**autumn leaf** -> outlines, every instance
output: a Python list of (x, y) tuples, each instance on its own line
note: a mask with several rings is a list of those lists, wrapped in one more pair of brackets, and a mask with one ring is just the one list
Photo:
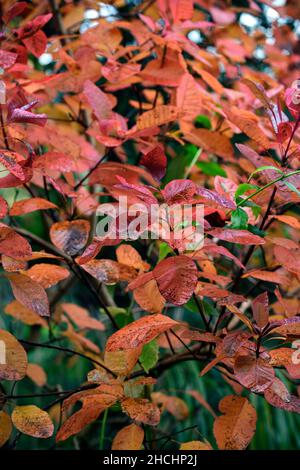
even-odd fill
[(239, 396), (229, 395), (222, 399), (219, 404), (219, 408), (222, 414), (222, 415), (216, 418), (213, 429), (214, 433), (219, 449), (224, 450), (243, 450), (248, 446), (255, 433), (257, 416), (256, 415), (256, 411), (246, 398)]
[(42, 198), (34, 198), (32, 199), (27, 199), (15, 202), (10, 210), (10, 215), (12, 216), (16, 216), (30, 213), (38, 210), (57, 209), (57, 206), (51, 202)]
[(23, 157), (17, 153), (7, 150), (2, 149), (0, 152), (0, 163), (7, 168), (8, 171), (19, 179), (19, 180), (24, 181), (26, 180), (27, 176), (25, 171), (21, 165), (20, 162), (24, 161)]
[(15, 298), (24, 306), (41, 316), (49, 316), (49, 303), (47, 295), (44, 289), (40, 284), (33, 280), (28, 276), (24, 274), (7, 274), (6, 276), (10, 282)]
[(41, 409), (34, 405), (28, 405), (26, 406), (16, 406), (13, 411), (12, 416), (12, 421), (15, 427), (22, 433), (33, 437), (45, 439), (51, 437), (54, 431), (54, 426), (47, 412)]
[(28, 276), (34, 281), (41, 285), (45, 289), (51, 287), (55, 285), (59, 282), (68, 278), (70, 273), (67, 269), (61, 266), (51, 264), (41, 263), (33, 266), (28, 270), (26, 272), (26, 276)]
[(42, 318), (39, 314), (28, 308), (23, 305), (16, 300), (15, 300), (5, 306), (4, 312), (9, 315), (29, 326), (35, 325), (46, 326), (46, 322), (44, 318)]
[(4, 411), (0, 410), (0, 447), (2, 447), (9, 439), (12, 432), (12, 424), (10, 416)]
[(190, 441), (181, 444), (179, 450), (188, 451), (188, 450), (197, 451), (213, 450), (213, 449), (209, 443), (200, 441)]
[(158, 106), (152, 110), (146, 112), (139, 116), (137, 120), (137, 129), (140, 130), (153, 127), (162, 125), (175, 120), (179, 117), (180, 111), (177, 107), (169, 105), (162, 105)]
[(163, 178), (166, 172), (167, 162), (167, 158), (163, 149), (161, 146), (157, 145), (149, 150), (142, 156), (140, 160), (140, 164), (147, 168), (153, 177), (159, 181)]
[(187, 302), (190, 298), (195, 290), (198, 278), (197, 269), (195, 263), (189, 258), (183, 255), (168, 258), (157, 264), (153, 271), (153, 275), (158, 285), (159, 290), (165, 300), (176, 305), (181, 305)]
[(124, 327), (112, 335), (108, 340), (106, 344), (106, 351), (110, 352), (114, 351), (134, 349), (142, 346), (148, 343), (154, 339), (160, 334), (177, 325), (178, 325), (178, 322), (164, 315), (157, 314), (153, 315), (145, 316), (135, 321)]
[(94, 259), (81, 265), (83, 269), (100, 282), (109, 285), (115, 284), (119, 280), (120, 276), (120, 271), (118, 263), (112, 260)]
[(52, 242), (55, 246), (63, 251), (67, 254), (71, 256), (78, 254), (78, 252), (84, 248), (88, 240), (89, 233), (90, 229), (90, 225), (88, 221), (81, 219), (76, 220), (72, 221), (59, 222), (52, 225), (50, 229), (50, 237)]
[(221, 240), (233, 243), (237, 243), (245, 245), (261, 245), (265, 243), (264, 239), (261, 237), (245, 230), (221, 229), (217, 228), (210, 231), (209, 233), (214, 237), (221, 239)]
[(256, 297), (252, 303), (253, 316), (255, 321), (259, 328), (264, 328), (268, 322), (269, 316), (269, 305), (268, 296), (267, 292), (265, 292)]
[(37, 364), (31, 363), (29, 363), (27, 369), (26, 375), (38, 386), (41, 387), (45, 386), (47, 383), (47, 375), (43, 368)]
[(236, 357), (234, 366), (235, 376), (240, 383), (247, 388), (248, 388), (255, 392), (262, 392), (271, 385), (275, 377), (275, 373), (273, 367), (269, 364), (268, 360), (260, 356), (258, 357), (248, 354), (250, 355), (239, 355)]
[(133, 295), (135, 300), (141, 308), (147, 312), (156, 314), (161, 313), (164, 307), (165, 303), (165, 299), (161, 294), (158, 288), (156, 280), (152, 279), (151, 280), (133, 290)]
[(0, 376), (1, 380), (20, 380), (24, 378), (26, 374), (27, 368), (27, 354), (22, 346), (13, 335), (8, 332), (4, 330), (0, 330), (0, 339), (2, 359), (4, 359), (0, 361)]
[(187, 405), (181, 398), (174, 396), (169, 396), (163, 393), (159, 392), (155, 392), (151, 394), (152, 402), (162, 407), (162, 410), (167, 410), (171, 414), (178, 420), (184, 420), (188, 418), (189, 414), (189, 410)]
[(119, 431), (114, 438), (112, 444), (112, 450), (140, 450), (144, 439), (144, 430), (140, 427), (133, 423), (127, 426), (126, 426)]
[(4, 224), (0, 224), (0, 253), (15, 259), (18, 260), (26, 260), (32, 256), (32, 250), (30, 245), (26, 239), (22, 236), (17, 233), (12, 229)]
[(130, 418), (137, 422), (137, 423), (141, 423), (152, 426), (156, 426), (160, 420), (160, 412), (158, 407), (147, 399), (139, 398), (133, 399), (135, 398), (126, 398), (121, 402), (123, 412), (130, 416)]
[(99, 320), (90, 316), (87, 310), (75, 304), (69, 303), (62, 303), (61, 306), (63, 310), (66, 314), (68, 318), (80, 328), (86, 328), (94, 330), (98, 330), (101, 331), (105, 329), (104, 324)]
[(117, 400), (117, 396), (110, 394), (101, 393), (97, 394), (94, 393), (89, 396), (84, 396), (81, 398), (82, 404), (82, 408), (76, 412), (64, 421), (56, 436), (56, 441), (63, 441), (67, 439), (71, 436), (77, 434), (89, 424), (97, 419), (105, 409), (109, 407), (114, 404)]

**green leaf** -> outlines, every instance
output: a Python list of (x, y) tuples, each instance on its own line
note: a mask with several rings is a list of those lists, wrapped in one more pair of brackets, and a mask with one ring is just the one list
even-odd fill
[(240, 208), (238, 208), (232, 212), (231, 215), (231, 228), (236, 229), (247, 229), (248, 225), (248, 216), (246, 212), (242, 209)]
[(291, 183), (287, 181), (283, 180), (283, 182), (291, 191), (296, 193), (299, 197), (300, 195), (300, 191)]
[[(119, 328), (122, 328), (133, 321), (134, 319), (130, 310), (123, 308), (112, 306), (106, 307), (109, 312), (114, 318)], [(105, 314), (105, 312), (103, 308), (99, 309), (101, 314)]]
[(192, 144), (185, 144), (176, 157), (169, 161), (167, 169), (167, 173), (164, 179), (165, 184), (175, 179), (179, 179), (183, 178), (186, 170), (191, 164), (198, 150), (198, 147)]
[(165, 242), (161, 242), (159, 248), (159, 257), (158, 262), (159, 262), (166, 258), (167, 255), (173, 251), (171, 247)]
[(247, 183), (243, 183), (239, 185), (235, 193), (235, 199), (237, 202), (237, 199), (247, 191), (251, 189), (255, 189), (255, 190), (259, 189), (259, 186)]
[(220, 176), (227, 177), (227, 175), (223, 168), (217, 163), (212, 161), (198, 161), (196, 165), (200, 168), (203, 173), (208, 175), (211, 176), (215, 176), (219, 175)]
[(195, 118), (194, 123), (196, 128), (205, 128), (210, 130), (212, 127), (210, 119), (205, 115), (199, 115)]
[(143, 349), (139, 359), (141, 364), (147, 374), (149, 370), (155, 366), (158, 360), (159, 356), (159, 347), (156, 340), (154, 340), (143, 346)]
[(248, 179), (248, 181), (250, 181), (254, 175), (260, 172), (267, 170), (273, 170), (279, 173), (283, 174), (283, 171), (277, 167), (270, 165), (266, 165), (258, 168), (254, 171), (251, 174)]

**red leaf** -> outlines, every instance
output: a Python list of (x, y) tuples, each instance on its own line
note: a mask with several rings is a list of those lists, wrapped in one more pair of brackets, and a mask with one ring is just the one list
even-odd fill
[(268, 322), (269, 316), (269, 306), (268, 295), (266, 291), (255, 298), (252, 303), (253, 316), (255, 321), (259, 328), (264, 328)]
[(23, 274), (6, 274), (11, 284), (14, 295), (19, 302), (23, 305), (41, 316), (50, 316), (49, 307), (49, 303), (47, 295), (44, 289), (41, 285), (34, 281), (29, 277)]
[(197, 267), (191, 259), (184, 255), (180, 255), (166, 259), (157, 264), (153, 271), (153, 276), (156, 280), (160, 291), (162, 295), (167, 301), (177, 305), (185, 304), (191, 297), (196, 287), (198, 279)]
[(178, 325), (178, 322), (165, 315), (157, 314), (145, 316), (133, 322), (122, 328), (111, 336), (106, 343), (106, 351), (110, 352), (113, 351), (135, 349), (140, 347), (148, 343), (159, 335), (165, 331)]
[(112, 105), (106, 94), (102, 92), (100, 88), (90, 81), (85, 81), (83, 92), (92, 108), (95, 115), (99, 122), (105, 119), (109, 119), (112, 114)]
[(15, 259), (18, 260), (24, 260), (29, 258), (32, 256), (32, 252), (30, 244), (28, 243), (26, 239), (17, 233), (12, 229), (3, 224), (0, 224), (0, 253)]
[(217, 228), (210, 231), (209, 234), (221, 240), (226, 241), (232, 243), (237, 243), (245, 245), (261, 245), (265, 243), (265, 240), (261, 237), (250, 232), (246, 230), (222, 229)]
[(23, 160), (23, 157), (17, 153), (7, 150), (1, 149), (0, 154), (0, 163), (4, 165), (10, 172), (11, 173), (23, 182), (25, 181), (26, 177), (26, 173), (22, 167), (22, 166), (18, 163)]
[(43, 31), (40, 30), (31, 36), (23, 38), (22, 41), (25, 45), (29, 52), (31, 52), (34, 56), (38, 58), (45, 52), (47, 44), (47, 37)]
[(234, 368), (235, 376), (240, 383), (247, 388), (248, 388), (255, 392), (262, 392), (266, 389), (271, 385), (275, 378), (275, 373), (273, 368), (266, 359), (260, 356), (258, 358), (254, 355), (238, 355), (235, 360)]
[(140, 164), (146, 167), (149, 171), (153, 177), (159, 181), (163, 178), (166, 172), (167, 158), (163, 149), (159, 144), (143, 155), (140, 161)]
[(0, 67), (4, 69), (8, 69), (9, 68), (15, 63), (17, 58), (17, 54), (15, 53), (4, 50), (0, 50)]

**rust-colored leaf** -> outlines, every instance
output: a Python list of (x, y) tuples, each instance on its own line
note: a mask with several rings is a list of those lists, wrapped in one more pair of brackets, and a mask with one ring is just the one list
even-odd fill
[(68, 278), (70, 274), (68, 270), (61, 266), (50, 264), (41, 263), (35, 265), (26, 271), (26, 275), (46, 289), (55, 285), (59, 282)]
[(255, 433), (257, 416), (256, 415), (256, 411), (246, 398), (239, 396), (229, 395), (222, 399), (219, 404), (219, 408), (222, 414), (222, 415), (216, 418), (213, 430), (219, 449), (224, 450), (243, 450), (248, 446)]
[(29, 309), (41, 316), (49, 316), (49, 303), (47, 295), (44, 289), (40, 284), (33, 280), (29, 276), (22, 274), (6, 274), (9, 280), (15, 297), (20, 303)]
[(51, 437), (54, 431), (54, 426), (52, 421), (47, 412), (41, 409), (34, 405), (27, 405), (25, 406), (16, 406), (13, 411), (12, 416), (12, 421), (15, 427), (21, 432), (27, 435), (38, 438), (47, 438)]
[(27, 354), (22, 346), (13, 335), (8, 332), (4, 330), (0, 330), (0, 344), (1, 350), (0, 373), (0, 380), (20, 380), (24, 378), (26, 374), (27, 368)]
[(158, 314), (154, 315), (145, 316), (131, 323), (110, 336), (106, 344), (106, 351), (113, 351), (133, 349), (145, 345), (162, 333), (175, 326), (178, 325), (178, 322), (165, 315)]
[(83, 249), (87, 243), (90, 230), (90, 225), (88, 221), (83, 219), (76, 219), (78, 220), (71, 221), (59, 222), (52, 225), (50, 229), (50, 237), (53, 244), (67, 254), (71, 256), (76, 255), (79, 251)]
[(53, 203), (45, 199), (36, 197), (38, 198), (25, 199), (20, 201), (15, 202), (10, 210), (10, 215), (13, 216), (17, 216), (30, 213), (38, 210), (57, 209), (57, 206)]
[(144, 430), (140, 427), (133, 423), (127, 426), (126, 426), (119, 431), (114, 438), (112, 444), (112, 450), (140, 450), (144, 439)]
[(8, 440), (9, 439), (12, 432), (12, 424), (10, 416), (4, 411), (0, 410), (0, 447), (2, 447)]
[(255, 392), (262, 392), (271, 385), (275, 377), (275, 373), (273, 368), (270, 364), (268, 360), (260, 356), (258, 357), (248, 354), (250, 355), (239, 355), (236, 357), (234, 366), (235, 376), (240, 383), (247, 388), (248, 388)]
[(160, 420), (160, 412), (158, 407), (154, 404), (149, 401), (150, 400), (139, 398), (136, 399), (132, 398), (126, 398), (121, 402), (122, 410), (134, 420), (139, 423), (141, 423), (152, 426), (156, 426)]

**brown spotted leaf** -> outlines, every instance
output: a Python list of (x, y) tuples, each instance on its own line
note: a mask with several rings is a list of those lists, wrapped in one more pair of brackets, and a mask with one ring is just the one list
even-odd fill
[(53, 224), (50, 229), (50, 237), (53, 244), (58, 248), (67, 254), (71, 256), (75, 255), (84, 248), (88, 240), (90, 229), (90, 225), (88, 221), (83, 219), (76, 219), (78, 220), (60, 222)]
[(22, 274), (6, 274), (9, 280), (15, 297), (20, 303), (29, 309), (41, 316), (48, 316), (50, 315), (48, 298), (45, 290), (40, 284), (33, 280), (29, 276)]
[(25, 406), (16, 406), (12, 414), (12, 421), (15, 427), (21, 432), (27, 435), (38, 438), (47, 438), (51, 437), (54, 431), (54, 426), (52, 421), (47, 412), (41, 409), (34, 405), (29, 405)]
[(148, 343), (162, 333), (178, 325), (178, 322), (165, 315), (157, 314), (153, 315), (145, 316), (135, 321), (120, 329), (109, 338), (106, 344), (106, 351), (113, 351), (134, 349), (142, 346)]
[(154, 404), (149, 401), (149, 400), (141, 398), (133, 399), (135, 398), (126, 398), (121, 402), (122, 409), (126, 414), (130, 416), (130, 418), (138, 422), (138, 423), (142, 423), (148, 425), (155, 426), (159, 424), (160, 418), (160, 412), (158, 407)]
[(248, 446), (255, 433), (257, 416), (255, 410), (245, 397), (230, 395), (222, 399), (218, 405), (222, 415), (215, 419), (213, 430), (219, 449), (224, 450), (243, 450)]
[(255, 392), (262, 392), (271, 385), (275, 378), (275, 373), (273, 368), (268, 361), (268, 360), (260, 356), (257, 359), (256, 355), (252, 355), (238, 355), (235, 360), (234, 367), (235, 376), (238, 381), (245, 387)]

